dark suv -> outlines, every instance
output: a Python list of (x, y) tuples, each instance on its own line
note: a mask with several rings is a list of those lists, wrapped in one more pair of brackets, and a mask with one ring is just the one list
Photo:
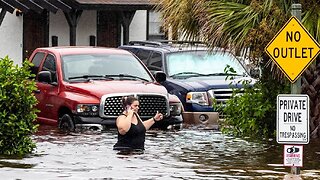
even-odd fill
[[(183, 118), (185, 124), (211, 124), (218, 125), (219, 113), (215, 112), (212, 106), (214, 100), (223, 103), (232, 96), (232, 91), (231, 84), (235, 85), (235, 87), (242, 88), (241, 80), (250, 80), (253, 84), (255, 80), (251, 78), (246, 70), (237, 58), (231, 52), (217, 48), (211, 52), (204, 44), (196, 42), (171, 41), (162, 42), (140, 41), (132, 41), (128, 45), (120, 46), (119, 48), (127, 50), (133, 53), (144, 62), (151, 72), (155, 73), (159, 71), (165, 72), (167, 76), (167, 80), (161, 83), (167, 88), (169, 93), (178, 96), (184, 107)], [(235, 80), (226, 80), (227, 74), (224, 72), (227, 65), (233, 68), (237, 73), (233, 75)]]

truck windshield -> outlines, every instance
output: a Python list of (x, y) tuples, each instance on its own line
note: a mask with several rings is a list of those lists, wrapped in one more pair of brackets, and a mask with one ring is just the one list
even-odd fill
[(240, 62), (231, 54), (227, 52), (209, 52), (207, 51), (199, 50), (197, 51), (181, 51), (173, 53), (167, 55), (166, 61), (167, 67), (167, 72), (168, 76), (175, 78), (179, 76), (181, 77), (196, 76), (218, 76), (227, 75), (224, 70), (228, 65), (233, 68), (237, 73), (232, 75), (240, 75), (242, 76), (248, 74)]
[(63, 76), (66, 81), (92, 78), (99, 79), (104, 79), (98, 77), (105, 77), (109, 79), (112, 75), (112, 79), (122, 79), (126, 77), (125, 79), (130, 79), (130, 76), (132, 80), (140, 79), (146, 81), (152, 81), (153, 79), (147, 71), (139, 61), (134, 57), (130, 55), (108, 54), (77, 54), (75, 55), (66, 55), (62, 56), (62, 68)]

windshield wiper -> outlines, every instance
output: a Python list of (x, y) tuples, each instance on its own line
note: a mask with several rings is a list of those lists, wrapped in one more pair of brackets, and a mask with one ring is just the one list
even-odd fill
[(116, 75), (105, 75), (105, 77), (119, 77), (120, 79), (123, 78), (137, 79), (148, 82), (150, 81), (146, 79), (138, 76), (126, 74), (118, 74)]
[(202, 74), (195, 72), (179, 72), (181, 73), (177, 73), (170, 76), (171, 77), (175, 77), (183, 75), (190, 75), (197, 76), (201, 76)]
[(193, 72), (181, 72), (170, 76), (171, 77), (175, 77), (183, 75), (186, 75), (188, 77), (193, 77), (208, 76), (245, 76), (240, 74), (224, 73), (216, 73), (204, 74)]
[(211, 73), (209, 74), (201, 74), (201, 76), (244, 76), (240, 74), (226, 73)]
[(112, 79), (113, 81), (113, 78), (102, 75), (84, 75), (80, 76), (76, 76), (67, 78), (70, 80), (75, 79), (86, 79), (87, 80), (100, 78), (99, 79), (101, 78), (106, 79), (106, 78), (108, 79)]
[(68, 78), (69, 80), (76, 79), (83, 79), (87, 80), (96, 79), (109, 79), (114, 80), (114, 77), (117, 77), (121, 79), (124, 78), (137, 79), (148, 82), (150, 81), (146, 79), (138, 76), (126, 74), (108, 74), (106, 75), (86, 75), (70, 77)]

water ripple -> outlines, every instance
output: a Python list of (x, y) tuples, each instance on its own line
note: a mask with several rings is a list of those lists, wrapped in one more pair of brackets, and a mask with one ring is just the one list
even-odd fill
[[(148, 132), (145, 143), (146, 149), (143, 154), (131, 154), (129, 155), (119, 154), (111, 149), (116, 142), (117, 138), (117, 134), (115, 129), (111, 129), (103, 132), (77, 132), (70, 135), (60, 134), (57, 130), (50, 127), (42, 127), (37, 134), (32, 137), (37, 144), (37, 148), (33, 154), (24, 158), (20, 158), (0, 157), (0, 167), (1, 179), (21, 179), (26, 180), (49, 179), (84, 179), (88, 180), (99, 179), (165, 179), (163, 180), (173, 179), (281, 179), (290, 172), (290, 168), (286, 167), (282, 167), (283, 159), (283, 146), (270, 141), (264, 142), (251, 142), (246, 140), (223, 135), (220, 131), (189, 129), (185, 129), (178, 131), (159, 131), (153, 130)], [(306, 154), (304, 167), (301, 171), (301, 176), (305, 179), (316, 179), (320, 177), (319, 164), (319, 142), (313, 142), (313, 145), (304, 147)]]

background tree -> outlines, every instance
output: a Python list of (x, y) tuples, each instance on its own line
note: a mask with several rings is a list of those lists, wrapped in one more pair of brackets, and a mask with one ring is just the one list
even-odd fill
[[(159, 2), (157, 9), (161, 12), (163, 20), (163, 26), (168, 30), (172, 28), (172, 32), (183, 35), (185, 39), (192, 40), (200, 40), (206, 42), (211, 49), (214, 47), (220, 47), (232, 50), (237, 56), (241, 53), (248, 58), (252, 66), (260, 66), (262, 70), (262, 75), (259, 79), (260, 85), (269, 101), (275, 105), (275, 95), (289, 83), (282, 73), (273, 63), (264, 51), (265, 46), (274, 36), (291, 16), (291, 9), (292, 0), (195, 0), (158, 0)], [(310, 124), (312, 137), (320, 137), (320, 101), (319, 97), (320, 87), (319, 57), (316, 63), (311, 65), (302, 76), (302, 93), (308, 94), (310, 98), (311, 116), (311, 120)], [(319, 42), (320, 34), (320, 0), (300, 0), (302, 7), (302, 23), (314, 38)], [(277, 88), (276, 92), (274, 88)]]

